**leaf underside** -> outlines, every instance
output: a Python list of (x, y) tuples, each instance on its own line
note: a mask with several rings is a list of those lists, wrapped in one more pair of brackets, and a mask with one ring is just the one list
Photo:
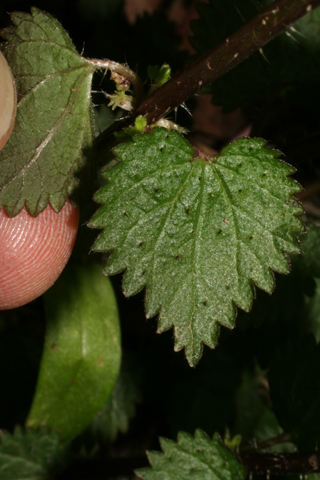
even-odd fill
[(81, 266), (69, 264), (53, 287), (46, 292), (44, 299), (46, 314), (46, 334), (38, 381), (31, 409), (26, 422), (27, 427), (37, 428), (44, 426), (52, 428), (59, 432), (63, 440), (71, 440), (90, 424), (108, 399), (116, 382), (120, 366), (121, 354), (119, 319), (116, 301), (110, 280), (101, 275), (101, 267), (93, 263)]
[(239, 480), (244, 479), (246, 475), (245, 468), (239, 462), (229, 449), (228, 449), (221, 443), (217, 434), (211, 439), (204, 434), (201, 430), (196, 430), (194, 437), (186, 433), (179, 433), (177, 443), (164, 439), (160, 439), (161, 447), (164, 453), (156, 452), (147, 452), (152, 468), (141, 470), (135, 473), (144, 480), (158, 480), (162, 479), (171, 480), (204, 480)]
[(220, 155), (212, 159), (194, 158), (192, 146), (179, 133), (159, 128), (148, 134), (136, 136), (133, 141), (117, 147), (114, 152), (122, 161), (104, 174), (109, 183), (96, 194), (95, 200), (103, 205), (88, 225), (103, 230), (93, 248), (97, 251), (112, 252), (104, 270), (105, 274), (110, 275), (124, 271), (123, 290), (128, 297), (146, 287), (145, 307), (147, 318), (159, 314), (158, 332), (162, 332), (175, 326), (175, 351), (184, 348), (190, 365), (195, 365), (201, 356), (203, 343), (212, 348), (216, 347), (220, 325), (233, 328), (237, 306), (249, 312), (254, 296), (254, 284), (270, 293), (275, 289), (272, 270), (283, 273), (290, 272), (286, 253), (300, 253), (300, 248), (294, 235), (304, 229), (303, 224), (296, 216), (302, 213), (302, 207), (291, 196), (300, 190), (300, 186), (287, 177), (295, 171), (292, 167), (278, 160), (279, 152), (266, 148), (264, 140), (243, 138), (227, 146)]
[(12, 26), (2, 31), (2, 37), (8, 41), (1, 47), (10, 65), (15, 79), (18, 96), (18, 105), (15, 125), (8, 143), (0, 153), (0, 205), (4, 205), (8, 215), (14, 216), (26, 205), (29, 212), (34, 216), (41, 212), (49, 203), (57, 212), (63, 207), (67, 195), (73, 198), (79, 184), (78, 173), (85, 168), (87, 160), (82, 151), (90, 147), (93, 140), (91, 110), (91, 82), (94, 68), (78, 54), (66, 32), (54, 18), (33, 7), (30, 14), (19, 12), (11, 14)]

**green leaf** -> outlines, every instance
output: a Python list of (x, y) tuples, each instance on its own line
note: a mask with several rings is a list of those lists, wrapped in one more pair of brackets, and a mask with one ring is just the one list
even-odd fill
[(274, 278), (271, 269), (283, 273), (289, 273), (288, 259), (284, 252), (299, 253), (300, 249), (293, 235), (303, 229), (302, 222), (295, 216), (302, 213), (302, 207), (291, 197), (301, 189), (297, 184), (286, 177), (295, 171), (292, 167), (278, 160), (279, 152), (266, 148), (262, 139), (240, 139), (229, 145), (216, 158), (194, 158), (192, 146), (176, 132), (168, 132), (164, 129), (154, 129), (152, 134), (137, 135), (134, 140), (116, 148), (115, 153), (123, 161), (104, 174), (109, 183), (99, 191), (94, 199), (103, 205), (90, 222), (89, 226), (103, 229), (94, 246), (95, 251), (113, 251), (103, 271), (108, 275), (126, 270), (123, 282), (124, 294), (131, 296), (147, 286), (145, 306), (147, 318), (159, 314), (159, 333), (175, 326), (175, 350), (185, 349), (189, 363), (194, 366), (201, 357), (203, 343), (212, 348), (216, 346), (220, 325), (233, 328), (237, 306), (246, 311), (250, 310), (254, 295), (253, 283), (270, 294), (274, 288)]
[(315, 279), (316, 285), (314, 296), (311, 298), (307, 298), (307, 317), (310, 322), (310, 329), (314, 335), (317, 342), (320, 342), (320, 278)]
[(122, 362), (120, 373), (116, 384), (108, 400), (91, 424), (89, 428), (93, 436), (105, 442), (114, 442), (119, 432), (126, 433), (128, 429), (129, 419), (135, 416), (136, 404), (141, 401), (141, 392), (137, 385), (138, 380), (137, 375), (137, 366), (135, 362), (126, 358)]
[(296, 269), (300, 269), (302, 274), (306, 276), (308, 275), (314, 277), (320, 278), (320, 225), (312, 225), (307, 228), (307, 234), (301, 237), (302, 248), (305, 255), (294, 258), (294, 265)]
[(255, 438), (256, 428), (266, 408), (268, 408), (270, 401), (268, 397), (268, 394), (261, 383), (258, 372), (256, 370), (252, 371), (246, 368), (242, 373), (242, 381), (235, 395), (236, 411), (235, 423), (232, 431), (233, 433), (237, 432), (241, 435), (245, 444), (248, 444), (252, 438)]
[(47, 328), (44, 349), (35, 397), (25, 425), (35, 428), (45, 426), (58, 430), (64, 439), (71, 439), (81, 432), (92, 420), (107, 400), (116, 381), (119, 370), (121, 352), (119, 322), (115, 297), (109, 279), (102, 277), (100, 267), (94, 263), (84, 266), (68, 266), (54, 286), (44, 295), (47, 321)]
[(151, 86), (148, 93), (149, 95), (158, 88), (168, 81), (171, 75), (171, 70), (170, 65), (166, 64), (161, 65), (163, 66), (155, 65), (157, 66), (149, 66), (147, 70), (148, 77), (151, 83)]
[(270, 293), (274, 287), (274, 279), (271, 269), (288, 274), (288, 260), (284, 252), (299, 253), (300, 249), (292, 234), (303, 229), (302, 222), (294, 216), (302, 213), (302, 208), (290, 197), (301, 188), (286, 176), (295, 171), (288, 165), (278, 161), (279, 152), (267, 149), (262, 139), (241, 139), (228, 146), (214, 159), (194, 158), (192, 146), (176, 132), (168, 132), (164, 129), (154, 129), (153, 134), (137, 135), (134, 140), (115, 149), (122, 162), (104, 174), (109, 183), (95, 196), (96, 201), (104, 205), (92, 219), (89, 226), (104, 229), (94, 246), (95, 251), (113, 251), (104, 270), (108, 276), (126, 270), (123, 282), (124, 293), (129, 296), (138, 292), (146, 285), (146, 313), (149, 318), (159, 313), (159, 333), (175, 326), (176, 350), (185, 349), (189, 364), (193, 365), (201, 358), (202, 342), (213, 348), (217, 343), (219, 324), (232, 329), (236, 312), (234, 304), (246, 311), (250, 310), (254, 294), (253, 283)]
[(18, 95), (18, 106), (15, 126), (8, 143), (0, 153), (0, 205), (4, 205), (8, 214), (13, 217), (26, 205), (30, 213), (35, 216), (49, 204), (58, 212), (65, 203), (66, 196), (74, 197), (78, 188), (80, 172), (88, 168), (86, 158), (82, 151), (91, 148), (93, 134), (91, 108), (91, 84), (94, 67), (78, 54), (66, 32), (54, 18), (36, 8), (31, 8), (31, 15), (20, 12), (11, 14), (13, 25), (2, 31), (2, 35), (7, 41), (2, 48), (14, 74)]
[[(263, 373), (257, 369), (253, 371), (246, 369), (243, 373), (242, 383), (236, 394), (236, 416), (232, 431), (242, 436), (242, 445), (252, 445), (252, 438), (259, 446), (259, 443), (270, 439), (278, 437), (283, 434), (283, 430), (280, 426), (275, 414), (271, 407), (271, 402), (267, 385), (267, 381)], [(288, 441), (283, 443), (283, 438), (277, 443), (263, 446), (264, 451), (282, 453), (295, 451), (295, 446)]]
[[(303, 254), (291, 257), (291, 275), (276, 275), (276, 283), (277, 287), (271, 296), (262, 291), (257, 291), (257, 297), (249, 314), (240, 311), (237, 321), (238, 329), (243, 332), (247, 346), (246, 351), (247, 355), (254, 355), (263, 369), (268, 368), (276, 350), (287, 342), (289, 338), (295, 338), (308, 332), (312, 331), (317, 339), (320, 339), (319, 318), (320, 306), (318, 284), (317, 278), (320, 272), (320, 228), (316, 226), (307, 226), (307, 233), (300, 237)], [(237, 428), (236, 432), (242, 433), (241, 429)], [(243, 419), (247, 424), (247, 417)]]
[(16, 428), (13, 435), (7, 432), (0, 431), (0, 476), (1, 480), (48, 480), (52, 478), (53, 473), (62, 469), (66, 456), (66, 445), (60, 443), (59, 435), (55, 432), (48, 432), (45, 430), (35, 432), (29, 429), (23, 431), (19, 428)]
[(194, 438), (190, 435), (186, 433), (179, 433), (177, 443), (162, 438), (160, 442), (163, 453), (153, 452), (148, 452), (148, 458), (153, 468), (141, 470), (135, 473), (144, 480), (158, 480), (162, 479), (169, 480), (229, 480), (244, 479), (246, 475), (245, 469), (229, 449), (221, 443), (217, 434), (211, 439), (204, 434), (201, 430), (196, 430)]

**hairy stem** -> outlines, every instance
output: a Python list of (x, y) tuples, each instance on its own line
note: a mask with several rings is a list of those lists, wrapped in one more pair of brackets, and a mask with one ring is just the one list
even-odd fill
[(178, 106), (209, 84), (229, 71), (290, 26), (295, 21), (320, 4), (320, 0), (277, 0), (247, 23), (224, 41), (184, 69), (142, 102), (134, 113), (134, 116), (145, 115), (147, 119), (148, 124), (153, 123), (164, 115)]
[[(276, 454), (256, 453), (239, 457), (246, 469), (248, 473), (251, 474), (265, 475), (276, 474), (284, 474), (297, 473), (302, 475), (310, 473), (320, 473), (320, 454), (316, 452), (311, 454), (294, 453), (286, 454)], [(86, 480), (94, 474), (94, 480), (104, 480), (112, 476), (129, 476), (133, 475), (134, 470), (151, 467), (146, 456), (140, 457), (132, 457), (110, 458), (103, 460), (94, 460), (86, 462), (82, 461), (71, 464), (62, 475), (58, 477), (58, 480), (67, 480), (71, 477), (80, 480)]]
[(154, 123), (184, 102), (189, 98), (239, 64), (257, 50), (261, 48), (276, 36), (289, 28), (291, 24), (320, 5), (320, 0), (276, 0), (270, 5), (224, 41), (171, 78), (170, 80), (140, 103), (136, 110), (126, 119), (113, 125), (99, 136), (97, 143), (98, 148), (103, 145), (110, 134), (133, 122), (138, 115), (144, 115), (149, 125)]
[(268, 475), (273, 474), (285, 474), (296, 473), (303, 475), (310, 473), (320, 473), (320, 454), (316, 452), (312, 454), (293, 453), (285, 454), (273, 454), (257, 453), (241, 457), (242, 462), (246, 467), (248, 472), (252, 474)]
[(292, 441), (292, 439), (290, 435), (286, 433), (282, 433), (274, 437), (266, 439), (256, 443), (254, 446), (248, 446), (241, 448), (240, 449), (240, 456), (249, 454), (248, 455), (257, 451), (257, 449), (262, 449), (267, 448), (272, 446), (290, 442)]
[(88, 63), (92, 64), (96, 69), (101, 69), (110, 70), (111, 72), (115, 72), (123, 76), (132, 84), (134, 92), (135, 97), (138, 102), (141, 102), (144, 96), (144, 92), (142, 83), (138, 75), (129, 68), (124, 65), (108, 59), (104, 60), (96, 59), (87, 59)]

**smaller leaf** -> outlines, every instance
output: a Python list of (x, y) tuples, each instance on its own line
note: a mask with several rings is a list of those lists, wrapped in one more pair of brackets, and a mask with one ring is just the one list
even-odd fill
[(43, 429), (39, 432), (35, 432), (29, 429), (24, 431), (20, 428), (16, 428), (13, 434), (2, 431), (0, 433), (0, 476), (1, 480), (47, 480), (51, 479), (53, 473), (59, 471), (64, 467), (64, 463), (66, 459), (66, 445), (60, 443), (59, 435), (55, 432), (48, 432)]
[(116, 302), (110, 281), (101, 275), (101, 270), (98, 264), (91, 264), (84, 266), (68, 266), (54, 286), (44, 296), (45, 302), (47, 326), (44, 349), (35, 397), (26, 424), (31, 427), (47, 426), (58, 430), (62, 437), (70, 440), (82, 431), (93, 419), (107, 400), (116, 381), (120, 365), (121, 352), (119, 320)]
[(147, 71), (148, 75), (149, 78), (151, 82), (151, 86), (148, 93), (149, 95), (158, 88), (168, 81), (171, 75), (171, 69), (169, 65), (168, 64), (164, 64), (161, 66), (149, 66)]
[(9, 216), (14, 216), (26, 205), (30, 213), (35, 216), (49, 204), (58, 212), (65, 203), (66, 196), (74, 196), (79, 184), (79, 174), (88, 169), (88, 159), (83, 151), (91, 149), (93, 138), (93, 131), (91, 105), (91, 84), (94, 68), (92, 64), (78, 54), (68, 35), (56, 19), (36, 8), (31, 8), (31, 15), (21, 12), (16, 12), (11, 15), (12, 25), (1, 32), (2, 37), (8, 41), (1, 47), (11, 67), (16, 83), (18, 98), (17, 116), (14, 129), (6, 146), (0, 153), (0, 205), (4, 205)]
[(301, 270), (301, 274), (305, 276), (310, 276), (320, 278), (320, 225), (313, 225), (308, 227), (307, 234), (302, 236), (301, 239), (302, 247), (304, 254), (303, 256), (298, 256), (293, 259), (293, 267)]
[(315, 279), (316, 286), (314, 294), (310, 299), (306, 297), (306, 301), (307, 305), (306, 304), (307, 317), (310, 322), (310, 330), (314, 335), (317, 342), (320, 342), (320, 278)]
[(232, 452), (221, 443), (218, 434), (215, 434), (211, 440), (205, 433), (200, 430), (196, 430), (194, 438), (190, 435), (184, 432), (179, 433), (177, 443), (164, 439), (160, 439), (161, 447), (164, 453), (154, 452), (148, 452), (148, 457), (152, 468), (141, 470), (135, 473), (144, 480), (159, 480), (161, 479), (172, 480), (237, 480), (244, 479), (246, 475), (245, 469)]

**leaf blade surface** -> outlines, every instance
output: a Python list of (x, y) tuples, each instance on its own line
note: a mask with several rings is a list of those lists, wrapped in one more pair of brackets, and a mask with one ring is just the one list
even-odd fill
[(35, 8), (31, 8), (31, 15), (19, 12), (12, 14), (13, 26), (2, 31), (2, 36), (8, 41), (2, 48), (11, 68), (15, 79), (18, 96), (18, 106), (15, 126), (7, 145), (0, 153), (0, 204), (5, 205), (6, 211), (10, 216), (14, 216), (26, 205), (30, 213), (35, 216), (49, 204), (57, 211), (61, 210), (67, 195), (73, 197), (78, 187), (77, 173), (85, 167), (87, 161), (82, 151), (92, 145), (93, 135), (91, 118), (88, 127), (88, 114), (91, 110), (91, 84), (94, 68), (77, 53), (69, 37), (59, 23), (51, 16)]
[(67, 447), (60, 443), (59, 435), (55, 432), (47, 432), (44, 430), (37, 432), (30, 430), (23, 431), (17, 426), (13, 434), (3, 431), (0, 433), (0, 474), (2, 480), (40, 480), (49, 478), (63, 467), (66, 459)]
[(220, 325), (233, 328), (236, 310), (235, 305), (246, 311), (250, 310), (254, 294), (253, 283), (271, 293), (274, 287), (273, 270), (283, 273), (289, 272), (288, 260), (284, 252), (299, 253), (300, 249), (293, 235), (302, 230), (302, 222), (295, 216), (302, 213), (302, 209), (291, 196), (301, 188), (287, 176), (295, 170), (278, 159), (280, 153), (266, 148), (262, 139), (241, 139), (228, 146), (214, 159), (194, 158), (192, 146), (176, 132), (168, 132), (164, 129), (154, 129), (152, 134), (136, 136), (133, 141), (116, 148), (115, 152), (122, 161), (114, 168), (105, 173), (108, 184), (99, 191), (94, 199), (103, 205), (90, 222), (90, 226), (103, 229), (94, 246), (95, 251), (112, 251), (104, 270), (108, 276), (125, 270), (123, 284), (124, 294), (131, 296), (146, 286), (146, 316), (151, 317), (159, 313), (159, 332), (175, 327), (175, 350), (185, 349), (189, 364), (193, 365), (200, 359), (203, 343), (213, 348), (216, 344)]
[(217, 434), (213, 436), (212, 440), (208, 437), (200, 430), (196, 430), (194, 437), (183, 432), (179, 433), (177, 443), (164, 439), (160, 440), (163, 453), (155, 452), (148, 452), (149, 461), (153, 467), (139, 471), (135, 473), (144, 480), (157, 480), (161, 478), (168, 480), (192, 480), (217, 480), (228, 479), (233, 480), (245, 478), (245, 469), (238, 461), (231, 451), (221, 443)]
[(121, 353), (119, 320), (116, 302), (110, 281), (101, 275), (100, 267), (95, 264), (85, 266), (68, 266), (55, 284), (45, 295), (45, 302), (47, 326), (44, 349), (36, 391), (26, 425), (35, 428), (43, 426), (57, 429), (63, 439), (72, 439), (91, 422), (107, 400), (115, 384), (120, 366)]

